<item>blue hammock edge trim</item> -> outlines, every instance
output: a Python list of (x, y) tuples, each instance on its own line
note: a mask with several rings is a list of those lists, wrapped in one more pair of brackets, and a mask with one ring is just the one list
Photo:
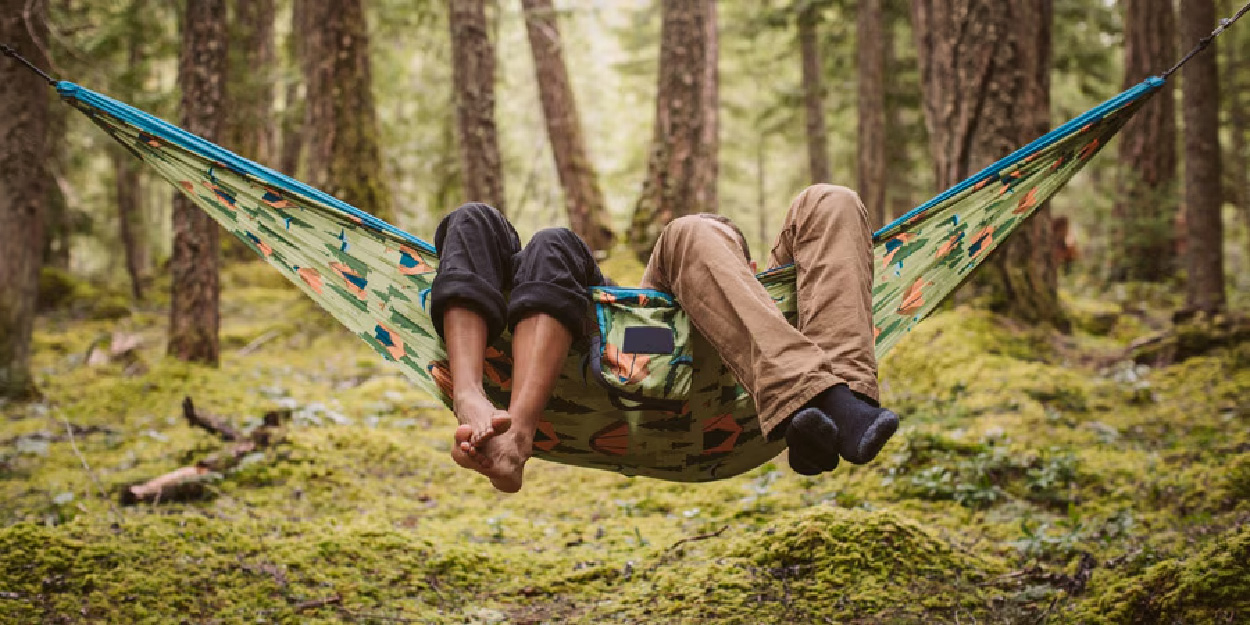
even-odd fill
[[(55, 86), (62, 97), (75, 99), (156, 136), (166, 139), (187, 150), (210, 157), (228, 167), (288, 192), (307, 197), (360, 219), (367, 226), (392, 235), (431, 254), (438, 254), (433, 245), (393, 225), (303, 182), (239, 156), (226, 149), (146, 112), (71, 82), (61, 81)], [(1099, 121), (1107, 114), (1156, 91), (1166, 83), (1164, 77), (1152, 76), (1052, 130), (884, 226), (873, 234), (873, 243), (877, 244), (903, 227), (911, 220), (956, 195), (996, 175), (1003, 169), (1054, 144), (1091, 123)], [(595, 287), (595, 289), (626, 295), (645, 294), (673, 302), (673, 295), (651, 289), (624, 287)], [(757, 279), (783, 269), (789, 265), (758, 272)]]
[(55, 86), (62, 97), (77, 100), (150, 134), (172, 142), (186, 150), (209, 157), (231, 169), (255, 178), (269, 185), (316, 201), (358, 218), (367, 226), (394, 236), (431, 254), (436, 254), (435, 246), (395, 226), (322, 191), (267, 167), (253, 162), (164, 120), (131, 106), (68, 81), (61, 81)]
[(910, 220), (956, 195), (996, 175), (1003, 169), (1054, 144), (1090, 123), (1100, 121), (1105, 115), (1153, 92), (1165, 84), (1165, 78), (1152, 75), (1138, 84), (1052, 130), (938, 195), (879, 229), (873, 236), (874, 244), (893, 234)]

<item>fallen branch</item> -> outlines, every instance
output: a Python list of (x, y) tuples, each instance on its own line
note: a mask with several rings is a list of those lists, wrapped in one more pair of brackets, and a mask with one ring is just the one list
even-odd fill
[(213, 494), (208, 485), (213, 480), (237, 466), (250, 454), (266, 449), (279, 441), (282, 422), (291, 415), (290, 411), (270, 411), (265, 414), (263, 424), (244, 435), (240, 433), (223, 419), (209, 415), (199, 415), (188, 396), (183, 403), (184, 415), (190, 424), (214, 432), (227, 441), (238, 441), (219, 452), (211, 454), (192, 465), (180, 468), (142, 483), (133, 484), (122, 489), (119, 498), (122, 505), (133, 505), (141, 503), (179, 502), (192, 501), (210, 498)]
[(192, 426), (201, 428), (220, 437), (227, 442), (237, 441), (243, 438), (241, 434), (226, 420), (220, 417), (206, 413), (202, 414), (196, 410), (190, 397), (186, 396), (182, 403), (184, 417)]

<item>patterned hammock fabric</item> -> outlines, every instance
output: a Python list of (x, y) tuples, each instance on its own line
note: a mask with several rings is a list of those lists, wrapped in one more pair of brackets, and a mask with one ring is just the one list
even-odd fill
[[(450, 379), (445, 350), (425, 309), (438, 260), (432, 245), (309, 186), (244, 159), (139, 110), (65, 81), (57, 90), (67, 100), (249, 246), (388, 361), (396, 363), (416, 385), (451, 406)], [(601, 332), (586, 345), (573, 348), (536, 434), (535, 456), (558, 462), (677, 481), (708, 481), (739, 474), (772, 459), (785, 445), (762, 437), (752, 400), (668, 294), (650, 290), (603, 287), (592, 293)], [(1164, 81), (1154, 77), (1056, 129), (880, 230), (875, 236), (874, 324), (879, 358), (949, 295), (988, 254), (1095, 155)], [(484, 384), (496, 405), (507, 405), (511, 381), (510, 336), (505, 335), (488, 349)], [(626, 329), (638, 326), (667, 327), (674, 339), (671, 354), (627, 353)], [(787, 266), (758, 275), (780, 308), (793, 321), (796, 316), (795, 267)]]

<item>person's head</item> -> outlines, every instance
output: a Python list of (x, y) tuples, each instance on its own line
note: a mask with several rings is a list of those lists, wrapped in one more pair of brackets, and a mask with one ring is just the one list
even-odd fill
[(735, 234), (741, 247), (745, 259), (750, 266), (755, 270), (755, 264), (752, 259), (750, 247), (744, 234), (738, 226), (730, 219), (722, 215), (714, 213), (697, 213), (696, 215), (700, 217), (716, 221), (729, 227)]

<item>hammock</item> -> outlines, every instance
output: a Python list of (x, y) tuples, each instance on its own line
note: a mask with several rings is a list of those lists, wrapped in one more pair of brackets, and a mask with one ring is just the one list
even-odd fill
[[(316, 189), (240, 157), (139, 110), (71, 83), (57, 82), (58, 93), (248, 245), (389, 362), (397, 363), (409, 379), (450, 407), (452, 403), (446, 353), (427, 312), (428, 295), (438, 262), (434, 246)], [(761, 434), (752, 399), (690, 324), (670, 294), (642, 289), (599, 287), (592, 293), (601, 332), (589, 346), (575, 346), (566, 361), (534, 441), (535, 455), (551, 461), (678, 481), (707, 481), (736, 475), (770, 460), (782, 450), (785, 442), (768, 442)], [(1164, 81), (1153, 77), (1067, 123), (943, 193), (875, 233), (874, 321), (878, 359), (922, 320), (1008, 236), (1090, 160)], [(506, 333), (488, 349), (484, 385), (496, 405), (506, 405), (510, 388), (510, 337)], [(622, 350), (623, 328), (657, 324), (674, 330), (673, 355), (632, 354)], [(757, 276), (789, 319), (796, 317), (795, 268), (791, 264)], [(656, 371), (662, 372), (663, 384), (647, 386)]]

